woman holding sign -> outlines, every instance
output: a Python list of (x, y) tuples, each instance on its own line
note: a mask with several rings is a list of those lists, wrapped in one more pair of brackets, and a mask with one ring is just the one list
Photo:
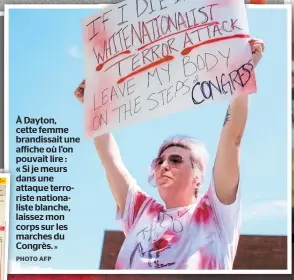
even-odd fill
[[(232, 269), (238, 243), (240, 226), (239, 156), (241, 139), (244, 131), (247, 118), (249, 95), (239, 95), (233, 99), (227, 111), (218, 146), (213, 172), (213, 179), (206, 194), (199, 200), (198, 193), (203, 181), (208, 159), (208, 155), (204, 146), (189, 138), (175, 137), (165, 141), (158, 151), (158, 156), (153, 160), (150, 180), (154, 180), (165, 206), (158, 203), (151, 197), (141, 190), (124, 165), (120, 155), (118, 146), (112, 134), (107, 133), (94, 139), (95, 146), (105, 169), (110, 187), (118, 207), (118, 216), (122, 223), (126, 238), (123, 244), (116, 263), (116, 269), (180, 269), (189, 270), (212, 269)], [(253, 56), (253, 63), (255, 67), (262, 57), (264, 49), (264, 42), (252, 38), (249, 42)], [(78, 99), (83, 102), (85, 82), (82, 82), (75, 93)]]

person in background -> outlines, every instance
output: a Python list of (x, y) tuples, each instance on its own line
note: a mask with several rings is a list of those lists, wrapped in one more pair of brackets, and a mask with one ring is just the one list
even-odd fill
[[(248, 113), (249, 95), (237, 94), (229, 105), (221, 133), (214, 165), (212, 180), (208, 189), (203, 197), (199, 199), (199, 191), (204, 181), (204, 176), (208, 162), (208, 154), (204, 145), (188, 137), (173, 137), (165, 141), (161, 146), (156, 157), (153, 161), (149, 181), (154, 182), (165, 205), (161, 205), (152, 197), (146, 194), (138, 185), (125, 166), (121, 157), (118, 145), (111, 132), (94, 138), (94, 144), (105, 169), (110, 188), (117, 205), (117, 217), (121, 222), (126, 237), (117, 259), (116, 269), (138, 269), (145, 270), (168, 269), (198, 270), (203, 269), (232, 269), (240, 233), (240, 222), (241, 207), (239, 181), (240, 177), (240, 148)], [(251, 47), (254, 68), (263, 56), (264, 46), (263, 41), (250, 38), (249, 43)], [(75, 96), (83, 103), (84, 97), (85, 81), (83, 81), (75, 92)], [(148, 143), (144, 142), (142, 148)]]

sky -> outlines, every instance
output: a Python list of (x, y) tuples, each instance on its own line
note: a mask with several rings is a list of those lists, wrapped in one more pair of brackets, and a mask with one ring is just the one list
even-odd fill
[[(84, 76), (84, 69), (81, 20), (97, 10), (56, 10), (10, 9), (9, 14), (9, 144), (9, 167), (11, 174), (10, 248), (9, 257), (15, 270), (35, 267), (36, 269), (91, 270), (99, 268), (104, 234), (105, 230), (120, 230), (120, 226), (115, 219), (116, 207), (106, 180), (104, 171), (91, 140), (85, 139), (83, 128), (83, 107), (73, 96), (74, 91)], [(280, 235), (287, 235), (287, 187), (286, 183), (287, 173), (287, 51), (286, 10), (262, 9), (248, 9), (250, 36), (263, 39), (266, 46), (266, 52), (256, 71), (258, 93), (251, 97), (250, 111), (241, 150), (241, 186), (243, 201), (243, 218), (241, 234)], [(54, 117), (59, 127), (68, 127), (70, 132), (69, 136), (81, 137), (81, 143), (74, 145), (74, 153), (66, 156), (68, 172), (55, 174), (56, 185), (72, 185), (70, 206), (71, 210), (63, 223), (68, 225), (64, 241), (56, 241), (58, 249), (48, 252), (17, 250), (15, 236), (17, 232), (15, 219), (16, 173), (15, 130), (18, 115), (33, 117)], [(148, 193), (160, 201), (156, 188), (149, 185), (147, 179), (148, 167), (163, 140), (172, 135), (179, 134), (190, 135), (205, 143), (210, 155), (210, 162), (202, 195), (208, 187), (211, 177), (211, 172), (220, 133), (228, 104), (228, 101), (206, 105), (169, 116), (125, 127), (115, 131), (114, 135), (119, 145), (125, 164), (140, 186)], [(51, 262), (15, 263), (15, 256), (32, 256), (51, 255)]]

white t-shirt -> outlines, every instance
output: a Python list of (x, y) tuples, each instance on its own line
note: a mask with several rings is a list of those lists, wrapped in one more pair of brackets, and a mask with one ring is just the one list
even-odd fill
[(152, 198), (142, 191), (133, 180), (129, 187), (124, 214), (120, 213), (118, 208), (117, 218), (122, 222), (122, 227), (126, 237), (119, 253), (115, 269), (139, 269), (143, 270), (156, 269), (180, 269), (185, 270), (224, 269), (228, 270), (232, 268), (237, 248), (240, 232), (240, 215), (241, 211), (240, 190), (238, 190), (237, 197), (234, 203), (230, 205), (225, 205), (220, 202), (215, 191), (214, 183), (212, 181), (207, 192), (199, 201), (194, 204), (189, 206), (171, 209), (166, 209)]

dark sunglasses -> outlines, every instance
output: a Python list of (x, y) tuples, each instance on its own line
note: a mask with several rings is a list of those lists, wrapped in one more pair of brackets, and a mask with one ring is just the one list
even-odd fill
[[(184, 161), (182, 157), (182, 156), (176, 154), (172, 154), (167, 157), (167, 161), (170, 167), (171, 166), (177, 166), (183, 163)], [(159, 158), (155, 158), (152, 162), (152, 166), (155, 170), (156, 169), (160, 168), (163, 163), (164, 163), (165, 159), (164, 157), (157, 157)]]

